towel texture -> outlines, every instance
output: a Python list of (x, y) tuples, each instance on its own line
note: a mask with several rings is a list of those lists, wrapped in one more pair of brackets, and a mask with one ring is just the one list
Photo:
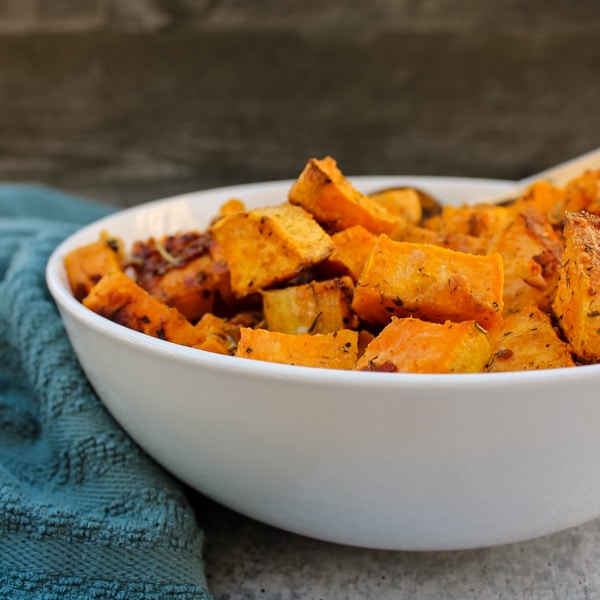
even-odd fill
[(44, 272), (47, 259), (58, 243), (78, 227), (110, 212), (108, 208), (39, 186), (0, 185), (0, 598), (59, 600), (108, 598), (133, 600), (210, 599), (201, 558), (203, 538), (182, 486), (145, 455), (107, 413), (86, 380), (71, 349), (55, 306), (45, 286)]

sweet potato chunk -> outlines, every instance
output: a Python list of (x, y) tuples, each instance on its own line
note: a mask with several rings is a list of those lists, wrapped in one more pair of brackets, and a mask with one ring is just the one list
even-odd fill
[(112, 271), (103, 276), (83, 301), (84, 305), (91, 310), (112, 321), (148, 335), (185, 346), (195, 346), (202, 342), (202, 336), (186, 318), (174, 308), (169, 307), (155, 298), (139, 286), (125, 273), (118, 271)]
[(427, 229), (435, 231), (441, 234), (461, 234), (481, 238), (486, 238), (505, 226), (512, 219), (508, 208), (495, 205), (480, 204), (478, 205), (466, 205), (458, 207), (445, 205), (440, 214), (426, 220), (423, 225)]
[(531, 306), (526, 310), (522, 310), (507, 316), (488, 330), (488, 337), (492, 350), (492, 359), (486, 369), (491, 372), (545, 369), (575, 366), (570, 346), (560, 338), (552, 324), (550, 317), (536, 306)]
[(185, 266), (167, 271), (164, 275), (156, 278), (144, 288), (155, 297), (166, 304), (178, 309), (188, 320), (195, 322), (206, 313), (213, 310), (215, 295), (215, 285), (212, 274), (212, 261), (209, 256), (205, 255), (194, 259)]
[(233, 355), (240, 337), (240, 330), (241, 326), (233, 323), (224, 318), (216, 316), (211, 313), (206, 313), (195, 325), (196, 329), (203, 339), (201, 343), (197, 344), (198, 348), (208, 351), (228, 355)]
[(99, 240), (73, 250), (64, 257), (64, 264), (71, 289), (76, 299), (80, 301), (87, 296), (92, 287), (99, 281), (104, 274), (110, 271), (121, 271), (123, 256), (122, 241), (103, 233)]
[(136, 273), (136, 282), (144, 289), (162, 302), (177, 309), (190, 321), (196, 321), (204, 314), (213, 309), (217, 285), (213, 272), (213, 262), (208, 250), (212, 241), (209, 235), (193, 231), (167, 236), (160, 239), (151, 238), (145, 241), (137, 241), (132, 248), (129, 266)]
[(445, 373), (482, 372), (490, 358), (490, 346), (484, 331), (473, 321), (433, 323), (413, 318), (393, 318), (390, 322), (368, 346), (356, 365), (356, 370), (415, 373)]
[(408, 187), (404, 188), (392, 188), (369, 194), (369, 197), (386, 208), (391, 214), (396, 215), (405, 223), (417, 225), (422, 220), (423, 213), (420, 196), (418, 192), (413, 188)]
[(559, 269), (562, 262), (563, 250), (563, 243), (545, 215), (531, 205), (519, 205), (509, 208), (510, 220), (490, 238), (488, 245), (488, 253), (498, 252), (503, 258), (504, 266), (504, 314), (525, 308), (533, 303), (543, 310), (550, 310), (556, 289)]
[(320, 270), (333, 276), (340, 276), (349, 275), (355, 283), (358, 279), (363, 266), (373, 246), (375, 240), (375, 236), (360, 225), (357, 225), (343, 230), (332, 235), (331, 238), (335, 245), (335, 249), (331, 256), (322, 263)]
[(292, 278), (328, 257), (334, 251), (334, 245), (331, 239), (315, 221), (312, 216), (301, 207), (285, 203), (278, 206), (273, 206), (242, 212), (235, 212), (226, 215), (211, 227), (211, 231), (229, 267), (231, 280), (231, 288), (237, 297), (243, 297)]
[(306, 284), (271, 290), (263, 291), (263, 310), (268, 330), (291, 334), (318, 333), (329, 333), (342, 329), (357, 328), (358, 320), (351, 307), (354, 286), (353, 282), (348, 276), (324, 281), (313, 281)]
[(310, 159), (298, 179), (291, 187), (288, 196), (289, 203), (301, 206), (314, 216), (317, 221), (329, 232), (335, 232), (356, 225), (361, 225), (366, 229), (374, 233), (393, 233), (402, 223), (402, 218), (391, 213), (381, 204), (356, 190), (339, 169), (335, 160), (329, 156), (323, 159)]
[(385, 324), (393, 316), (405, 317), (412, 316), (435, 322), (476, 320), (484, 327), (500, 319), (502, 313), (503, 265), (501, 255), (479, 256), (454, 251), (431, 245), (396, 242), (381, 234), (377, 240), (364, 268), (356, 287), (352, 306), (358, 316), (367, 322)]
[(242, 328), (236, 356), (285, 364), (348, 370), (352, 369), (357, 359), (357, 345), (358, 333), (353, 330), (341, 330), (336, 332), (324, 334), (302, 334), (296, 335), (270, 331), (263, 329)]
[(564, 212), (574, 212), (583, 210), (600, 216), (600, 169), (590, 169), (570, 181), (565, 187), (566, 197), (565, 208)]
[(562, 221), (567, 200), (567, 195), (564, 189), (553, 185), (544, 181), (537, 181), (532, 184), (519, 199), (518, 198), (514, 205), (518, 210), (524, 207), (532, 206), (537, 210), (544, 214), (554, 226), (559, 225)]
[(557, 292), (553, 305), (553, 309), (561, 329), (573, 349), (575, 356), (582, 362), (600, 362), (600, 217), (591, 214), (566, 212), (564, 232), (566, 242), (563, 265), (560, 272)]
[(456, 251), (482, 255), (487, 253), (487, 239), (460, 232), (450, 232), (436, 231), (419, 226), (409, 224), (403, 228), (398, 230), (391, 238), (395, 241), (403, 241), (421, 244), (432, 244)]

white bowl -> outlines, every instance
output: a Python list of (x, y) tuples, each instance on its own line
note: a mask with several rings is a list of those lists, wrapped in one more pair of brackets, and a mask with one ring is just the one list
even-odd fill
[[(322, 540), (380, 549), (437, 550), (487, 546), (524, 540), (573, 526), (600, 516), (600, 365), (532, 372), (436, 375), (336, 371), (266, 363), (214, 354), (170, 344), (119, 326), (87, 310), (71, 296), (61, 259), (69, 250), (98, 238), (101, 229), (123, 238), (125, 242), (205, 225), (225, 200), (238, 196), (251, 208), (284, 201), (291, 182), (271, 182), (192, 193), (128, 209), (85, 227), (62, 243), (49, 259), (46, 278), (78, 358), (97, 393), (118, 422), (155, 459), (184, 482), (226, 506), (265, 523)], [(354, 184), (364, 192), (403, 183), (419, 186), (449, 204), (475, 200), (506, 189), (507, 182), (446, 178), (354, 177)]]

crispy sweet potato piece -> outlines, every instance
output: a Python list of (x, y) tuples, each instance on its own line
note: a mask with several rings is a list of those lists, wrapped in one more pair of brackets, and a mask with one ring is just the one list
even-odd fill
[(479, 204), (477, 205), (466, 205), (458, 207), (447, 205), (443, 206), (441, 213), (428, 219), (423, 223), (424, 227), (442, 234), (461, 234), (481, 238), (486, 238), (506, 225), (512, 218), (508, 208), (496, 205)]
[(522, 196), (518, 198), (513, 206), (518, 210), (531, 206), (545, 215), (554, 226), (561, 224), (563, 217), (567, 200), (567, 195), (564, 189), (553, 185), (544, 181), (539, 181), (532, 183)]
[(422, 244), (432, 244), (456, 251), (482, 255), (487, 253), (487, 239), (470, 235), (465, 233), (448, 231), (449, 232), (437, 231), (410, 224), (399, 230), (390, 238), (396, 241), (403, 241)]
[(263, 310), (268, 330), (291, 334), (318, 333), (329, 333), (342, 329), (350, 329), (358, 327), (358, 319), (352, 310), (351, 305), (354, 286), (352, 279), (348, 277), (343, 277), (322, 281), (312, 281), (306, 284), (265, 291), (263, 293)]
[(492, 358), (487, 368), (490, 372), (505, 371), (514, 371), (544, 369), (575, 366), (570, 346), (559, 337), (548, 315), (534, 305), (507, 316), (488, 330), (488, 337), (492, 350)]
[(334, 245), (330, 238), (316, 222), (310, 214), (300, 207), (285, 203), (280, 205), (229, 214), (211, 226), (211, 231), (222, 254), (229, 265), (231, 288), (237, 297), (243, 297), (292, 278), (328, 257), (334, 251)]
[(357, 359), (363, 356), (364, 352), (375, 336), (372, 332), (361, 328), (358, 332), (358, 352)]
[(211, 237), (193, 230), (175, 235), (166, 236), (161, 239), (151, 238), (145, 241), (138, 241), (132, 246), (130, 266), (136, 273), (136, 281), (140, 286), (162, 302), (178, 309), (189, 321), (196, 321), (205, 313), (213, 310), (217, 284), (213, 275), (213, 262), (208, 250), (211, 243)]
[(488, 253), (498, 252), (504, 259), (504, 313), (508, 314), (527, 307), (532, 303), (546, 311), (550, 310), (555, 293), (564, 248), (562, 241), (545, 215), (531, 205), (518, 204), (510, 208), (511, 220), (491, 237), (488, 243)]
[(361, 225), (366, 229), (374, 233), (393, 233), (402, 223), (402, 218), (391, 213), (381, 204), (356, 190), (339, 169), (335, 160), (329, 156), (323, 159), (310, 159), (298, 179), (289, 190), (288, 199), (290, 203), (301, 206), (314, 216), (317, 221), (329, 232), (335, 232), (356, 225)]
[(195, 346), (202, 342), (202, 336), (194, 327), (177, 309), (169, 307), (152, 296), (138, 285), (125, 273), (118, 271), (112, 271), (103, 276), (83, 301), (84, 305), (91, 310), (115, 322), (142, 333), (175, 343), (187, 346)]
[(205, 313), (195, 326), (202, 338), (202, 340), (196, 347), (207, 351), (229, 355), (233, 355), (240, 337), (240, 325), (233, 324), (224, 318), (216, 316), (211, 313)]
[(357, 354), (357, 341), (358, 335), (356, 331), (346, 329), (331, 333), (323, 334), (304, 334), (296, 335), (270, 331), (263, 329), (242, 328), (236, 356), (285, 364), (347, 370), (351, 370), (356, 362)]
[(515, 207), (532, 205), (546, 216), (553, 226), (557, 227), (561, 226), (565, 213), (583, 211), (600, 214), (600, 169), (595, 170), (587, 170), (567, 183), (563, 188), (544, 181), (537, 181), (531, 184), (522, 197), (516, 201)]
[(476, 320), (484, 327), (500, 319), (502, 312), (503, 268), (501, 255), (479, 256), (458, 252), (431, 245), (396, 242), (381, 234), (377, 240), (356, 286), (352, 307), (359, 317), (367, 322), (385, 324), (393, 315), (401, 317), (412, 316), (434, 322)]
[(413, 318), (392, 318), (391, 322), (381, 331), (367, 347), (362, 357), (357, 361), (356, 370), (416, 373), (443, 373), (482, 372), (490, 358), (490, 346), (484, 331), (473, 321), (433, 323)]
[(386, 208), (390, 213), (399, 217), (402, 222), (416, 225), (421, 221), (423, 214), (420, 195), (415, 189), (409, 187), (401, 188), (399, 187), (386, 189), (375, 193), (369, 194), (369, 197)]
[(77, 248), (68, 253), (64, 258), (64, 264), (71, 289), (76, 299), (80, 301), (87, 296), (92, 287), (99, 281), (104, 274), (110, 271), (122, 271), (123, 245), (122, 241), (103, 232), (99, 240)]
[(332, 276), (340, 276), (349, 275), (355, 283), (358, 279), (363, 266), (373, 246), (375, 240), (375, 236), (360, 225), (357, 225), (343, 230), (332, 235), (331, 238), (335, 245), (335, 249), (331, 256), (322, 263), (319, 268), (323, 272)]
[(569, 182), (565, 187), (566, 199), (564, 212), (575, 212), (583, 210), (600, 216), (600, 169), (592, 169), (586, 171)]
[(553, 310), (558, 320), (559, 325), (567, 340), (572, 346), (575, 355), (582, 363), (600, 362), (600, 217), (591, 214), (566, 212), (564, 232), (566, 242), (563, 265), (560, 272), (557, 291), (553, 306)]
[(224, 215), (243, 211), (245, 210), (245, 206), (243, 201), (237, 198), (231, 198), (222, 205), (219, 210), (219, 215)]
[[(509, 207), (482, 205), (455, 207), (445, 207), (441, 214), (429, 220), (425, 229), (436, 233), (430, 236), (430, 242), (456, 250), (485, 254), (500, 253), (504, 261), (504, 314), (517, 311), (534, 303), (548, 311), (554, 296), (563, 247), (562, 242), (549, 219), (536, 205), (550, 210), (549, 201), (536, 201), (535, 188), (530, 188), (530, 195)], [(428, 241), (425, 233), (414, 228), (406, 228), (401, 237), (409, 241)], [(539, 191), (537, 197), (544, 195)]]
[(212, 270), (213, 264), (210, 256), (204, 255), (193, 259), (184, 266), (169, 270), (162, 275), (147, 281), (142, 286), (147, 291), (162, 302), (177, 309), (189, 320), (195, 322), (206, 313), (213, 310), (215, 297), (216, 286)]

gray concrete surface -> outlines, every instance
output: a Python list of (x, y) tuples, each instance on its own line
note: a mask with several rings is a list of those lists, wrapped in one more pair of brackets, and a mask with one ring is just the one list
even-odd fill
[(393, 552), (347, 547), (301, 537), (260, 524), (204, 500), (200, 503), (207, 540), (206, 551), (206, 571), (209, 584), (217, 600), (571, 600), (590, 600), (600, 597), (600, 520), (573, 529), (527, 542), (482, 549), (447, 552)]
[[(0, 180), (41, 182), (123, 207), (172, 194), (241, 182), (296, 177), (309, 156), (333, 155), (347, 174), (413, 174), (519, 178), (600, 144), (600, 6), (597, 1), (439, 0), (302, 1), (254, 0), (0, 0)], [(600, 597), (600, 521), (541, 539), (497, 548), (446, 553), (387, 552), (344, 547), (299, 537), (247, 519), (192, 493), (207, 540), (205, 565), (216, 600), (298, 599), (575, 600)]]

